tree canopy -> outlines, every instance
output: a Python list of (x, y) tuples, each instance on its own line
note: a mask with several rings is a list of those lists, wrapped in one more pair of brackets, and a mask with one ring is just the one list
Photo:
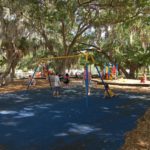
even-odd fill
[[(3, 68), (3, 77), (4, 77), (11, 73), (13, 78), (16, 67), (25, 65), (31, 67), (33, 67), (37, 59), (50, 56), (60, 56), (64, 55), (66, 56), (79, 53), (84, 50), (92, 49), (98, 63), (103, 63), (109, 62), (113, 64), (119, 64), (119, 67), (127, 78), (135, 78), (134, 73), (143, 66), (148, 67), (150, 63), (150, 40), (149, 36), (150, 26), (149, 27), (150, 19), (150, 0), (73, 0), (18, 0), (1, 0), (0, 7), (0, 55), (0, 64)], [(58, 69), (63, 72), (65, 68), (70, 68), (72, 64), (79, 63), (78, 59), (68, 59), (54, 63), (55, 69)], [(129, 74), (125, 69), (130, 69)]]

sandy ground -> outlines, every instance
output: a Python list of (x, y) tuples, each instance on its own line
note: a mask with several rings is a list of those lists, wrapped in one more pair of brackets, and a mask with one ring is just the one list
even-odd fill
[[(13, 92), (25, 90), (27, 89), (26, 80), (24, 79), (16, 79), (18, 80), (14, 80), (14, 82), (9, 84), (9, 85), (4, 86), (0, 87), (0, 93), (4, 93)], [(42, 88), (48, 87), (49, 85), (48, 81), (47, 81), (43, 79), (39, 80), (36, 80), (37, 84), (36, 85), (29, 88), (29, 89)]]
[[(143, 93), (150, 93), (150, 81), (146, 81), (146, 83), (140, 83), (140, 80), (126, 79), (119, 79), (117, 80), (105, 80), (104, 82), (110, 83), (109, 84), (111, 89), (118, 90), (126, 92), (130, 92)], [(92, 79), (95, 81), (102, 82), (98, 79)], [(102, 89), (103, 87), (103, 85), (97, 85), (100, 86)]]
[[(110, 83), (110, 88), (114, 90), (118, 90), (128, 92), (135, 92), (140, 93), (138, 92), (145, 93), (150, 93), (150, 81), (148, 81), (144, 84), (140, 84), (140, 80), (123, 79), (123, 80), (104, 81)], [(8, 85), (1, 87), (0, 88), (0, 93), (5, 93), (18, 91), (25, 90), (27, 89), (26, 80), (24, 79), (15, 79), (14, 82)], [(36, 79), (36, 85), (28, 88), (31, 89), (35, 89), (42, 88), (46, 88), (50, 86), (48, 80), (44, 79)], [(70, 86), (73, 86), (78, 84), (83, 85), (82, 80), (78, 80), (72, 79), (71, 80)], [(103, 85), (98, 84), (97, 85), (97, 81), (101, 81), (98, 79), (94, 79), (93, 83), (93, 87), (95, 88), (99, 88), (103, 89), (104, 88)], [(116, 83), (118, 85), (113, 85)], [(125, 86), (124, 84), (129, 84)], [(64, 86), (63, 83), (62, 86)], [(138, 86), (135, 85), (138, 84)], [(96, 82), (94, 82), (95, 80)]]

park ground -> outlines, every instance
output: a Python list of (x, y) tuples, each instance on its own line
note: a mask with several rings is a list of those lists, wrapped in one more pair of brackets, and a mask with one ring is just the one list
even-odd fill
[[(116, 90), (120, 90), (126, 92), (146, 93), (150, 93), (150, 81), (148, 81), (145, 83), (140, 83), (140, 80), (126, 79), (119, 79), (117, 80), (111, 80), (113, 81), (107, 80), (106, 83), (107, 81), (110, 85), (111, 89)], [(27, 87), (26, 82), (27, 79), (15, 79), (14, 82), (8, 85), (1, 87), (0, 88), (0, 93), (4, 93), (13, 92), (19, 91), (26, 90)], [(37, 84), (35, 85), (37, 86), (33, 86), (32, 89), (45, 88), (49, 87), (49, 83), (48, 80), (42, 79), (36, 79)], [(100, 82), (99, 79), (93, 79), (95, 89), (96, 88), (98, 88), (103, 89), (103, 85), (101, 85), (97, 82)], [(73, 86), (77, 84), (82, 85), (82, 80), (79, 80), (71, 79), (71, 86)]]
[[(121, 150), (149, 150), (150, 148), (150, 131), (149, 133), (150, 125), (150, 109), (145, 112), (144, 116), (138, 119), (137, 123), (137, 127), (133, 130), (127, 133), (126, 134), (125, 144), (123, 146)], [(120, 90), (118, 91), (127, 92), (143, 93), (150, 94), (150, 81), (147, 81), (147, 83), (141, 85), (139, 80), (130, 80), (122, 79), (124, 80), (107, 81), (110, 83), (111, 81), (110, 87), (115, 91)], [(27, 86), (26, 83), (26, 79), (19, 79), (21, 80), (16, 80), (11, 84), (4, 86), (0, 88), (0, 93), (9, 93), (18, 91), (22, 91), (26, 90)], [(49, 84), (47, 80), (43, 79), (36, 79), (37, 83), (35, 87), (32, 87), (32, 89), (46, 88), (49, 87)], [(72, 87), (77, 84), (82, 84), (82, 81), (80, 80), (72, 80), (71, 85)], [(103, 88), (102, 85), (96, 84), (94, 84), (95, 88)], [(124, 84), (128, 84), (126, 86), (122, 85)], [(134, 84), (137, 85), (139, 86), (134, 86)], [(116, 85), (113, 84), (117, 83), (116, 84)], [(131, 83), (131, 87), (130, 85)]]

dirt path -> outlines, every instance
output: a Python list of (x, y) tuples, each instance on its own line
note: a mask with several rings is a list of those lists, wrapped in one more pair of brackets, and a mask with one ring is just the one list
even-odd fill
[[(12, 83), (8, 85), (1, 87), (0, 88), (0, 93), (16, 92), (17, 91), (25, 90), (27, 89), (26, 80), (24, 79), (19, 79), (21, 80), (16, 80)], [(129, 86), (115, 85), (111, 85), (110, 83), (110, 88), (112, 88), (114, 90), (119, 90), (124, 92), (128, 92), (145, 93), (150, 93), (150, 85), (149, 87), (145, 87), (141, 85), (142, 86)], [(36, 80), (37, 84), (34, 86), (30, 87), (30, 89), (46, 88), (49, 87), (49, 82), (47, 80), (43, 79), (38, 79)], [(76, 80), (72, 79), (71, 82), (71, 86), (76, 85), (82, 84), (82, 81), (80, 80)], [(93, 84), (95, 88), (99, 88), (103, 89), (103, 85), (99, 85), (95, 83)], [(114, 82), (116, 82), (115, 80)], [(119, 84), (119, 81), (118, 82)]]
[[(0, 88), (0, 93), (4, 93), (13, 92), (25, 90), (27, 89), (26, 80), (24, 79), (20, 79), (22, 80), (16, 80), (12, 83), (8, 85), (1, 87)], [(29, 89), (44, 88), (45, 88), (49, 86), (49, 85), (48, 81), (47, 81), (43, 79), (39, 79), (41, 80), (36, 80), (37, 83), (36, 86), (29, 87), (31, 88)]]

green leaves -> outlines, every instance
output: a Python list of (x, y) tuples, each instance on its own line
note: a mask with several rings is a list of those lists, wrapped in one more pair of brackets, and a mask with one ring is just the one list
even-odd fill
[[(3, 27), (3, 37), (5, 37), (6, 45), (11, 45), (12, 40), (17, 49), (21, 50), (24, 55), (35, 53), (33, 56), (38, 58), (42, 57), (46, 57), (49, 55), (55, 56), (64, 55), (70, 55), (77, 53), (83, 49), (95, 48), (100, 53), (95, 53), (95, 56), (98, 63), (103, 63), (111, 61), (116, 62), (123, 66), (124, 68), (128, 68), (130, 64), (142, 66), (147, 65), (149, 61), (149, 48), (150, 38), (149, 34), (150, 28), (149, 24), (150, 20), (149, 13), (149, 0), (104, 0), (84, 0), (80, 1), (72, 0), (44, 0), (46, 1), (38, 0), (22, 0), (14, 1), (2, 0), (1, 8), (5, 7), (9, 9), (11, 14), (15, 15), (14, 19), (10, 24), (9, 20), (5, 21)], [(75, 64), (79, 61), (72, 61), (68, 60), (68, 63), (63, 63), (67, 66), (70, 66), (70, 62)], [(56, 65), (63, 65), (60, 63), (53, 63)], [(8, 53), (9, 51), (6, 46), (5, 48)], [(85, 63), (81, 58), (81, 63)], [(85, 45), (81, 45), (80, 43), (85, 43)], [(32, 60), (29, 56), (27, 59)], [(30, 61), (26, 65), (31, 63)], [(0, 18), (2, 23), (3, 20)]]

